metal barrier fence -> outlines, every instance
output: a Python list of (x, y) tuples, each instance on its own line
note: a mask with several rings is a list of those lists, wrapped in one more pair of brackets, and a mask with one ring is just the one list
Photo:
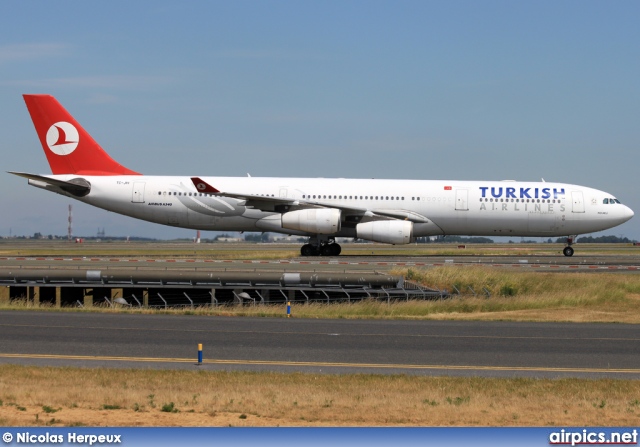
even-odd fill
[(101, 303), (145, 307), (179, 307), (216, 306), (226, 304), (237, 304), (252, 305), (289, 302), (300, 303), (317, 303), (350, 302), (369, 299), (392, 301), (416, 299), (435, 299), (447, 296), (446, 291), (429, 289), (395, 276), (379, 274), (250, 272), (233, 272), (153, 271), (56, 270), (20, 269), (16, 271), (0, 270), (0, 284), (8, 287), (8, 299), (24, 299), (61, 306), (97, 304)]

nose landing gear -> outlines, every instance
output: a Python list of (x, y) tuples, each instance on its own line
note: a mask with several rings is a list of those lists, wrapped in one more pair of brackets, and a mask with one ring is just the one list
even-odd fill
[(563, 253), (566, 257), (570, 257), (573, 256), (574, 252), (574, 250), (571, 246), (573, 243), (574, 238), (572, 237), (568, 237), (567, 240), (567, 246), (563, 249)]

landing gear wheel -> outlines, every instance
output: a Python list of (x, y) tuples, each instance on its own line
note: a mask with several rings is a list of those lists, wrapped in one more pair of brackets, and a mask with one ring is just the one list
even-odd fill
[(310, 244), (306, 244), (301, 247), (301, 255), (306, 257), (307, 256), (316, 256), (319, 254), (317, 248)]
[(329, 244), (325, 244), (320, 247), (320, 255), (323, 256), (338, 256), (341, 252), (341, 247), (339, 244), (335, 243), (331, 243)]
[(574, 252), (574, 250), (572, 247), (568, 246), (563, 249), (563, 254), (568, 257), (569, 257), (573, 256)]

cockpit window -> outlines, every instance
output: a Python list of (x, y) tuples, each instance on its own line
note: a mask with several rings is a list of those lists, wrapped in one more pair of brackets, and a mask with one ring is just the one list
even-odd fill
[(612, 199), (615, 200), (616, 203), (620, 204), (621, 202), (617, 199)]
[(606, 197), (603, 201), (603, 204), (607, 204), (609, 203), (609, 199), (607, 198)]

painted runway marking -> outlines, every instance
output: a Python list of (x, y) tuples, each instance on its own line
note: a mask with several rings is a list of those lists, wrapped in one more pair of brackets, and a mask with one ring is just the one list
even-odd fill
[[(255, 360), (206, 360), (202, 363), (213, 365), (275, 366), (351, 368), (376, 369), (400, 369), (423, 370), (458, 370), (467, 371), (471, 370), (492, 371), (548, 372), (595, 373), (609, 373), (640, 374), (640, 369), (610, 368), (582, 368), (560, 367), (510, 366), (447, 365), (403, 364), (357, 363), (335, 362), (310, 362)], [(34, 354), (16, 354), (0, 353), (0, 358), (17, 359), (71, 360), (88, 361), (115, 361), (151, 363), (198, 363), (196, 358), (165, 358), (143, 357), (93, 356)]]

